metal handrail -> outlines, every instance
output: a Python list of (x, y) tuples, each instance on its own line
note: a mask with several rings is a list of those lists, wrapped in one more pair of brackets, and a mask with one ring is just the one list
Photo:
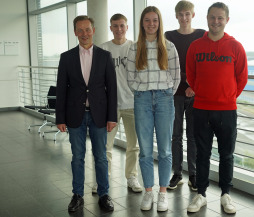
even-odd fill
[[(19, 70), (20, 77), (19, 75), (20, 81), (20, 93), (23, 97), (21, 100), (24, 104), (28, 102), (35, 105), (45, 105), (45, 101), (41, 99), (44, 99), (47, 94), (48, 89), (50, 85), (56, 85), (57, 71), (57, 67), (32, 66), (31, 66), (19, 66), (20, 72)], [(247, 98), (238, 99), (237, 104), (243, 106), (254, 106), (254, 104), (247, 102), (249, 101), (243, 102)], [(253, 160), (254, 158), (253, 156), (249, 156), (244, 154), (235, 152), (234, 155), (235, 157), (239, 156), (248, 159)], [(254, 143), (253, 142), (236, 140), (236, 142), (253, 147)], [(118, 131), (120, 136), (120, 139), (124, 139), (124, 133), (122, 129), (123, 127), (121, 122), (120, 126)], [(238, 115), (238, 118), (242, 118), (247, 121), (251, 121), (254, 117), (242, 115)], [(246, 132), (247, 133), (254, 133), (252, 129), (237, 128), (237, 130)], [(244, 92), (248, 92), (248, 94), (253, 93), (254, 91), (248, 91), (244, 90)], [(254, 79), (254, 76), (248, 76), (249, 79)], [(184, 137), (184, 143), (186, 143), (186, 139)], [(156, 139), (153, 140), (156, 142)], [(252, 94), (251, 97), (252, 100)]]
[(30, 68), (41, 69), (58, 69), (58, 67), (53, 67), (39, 66), (18, 66), (18, 68), (28, 68), (32, 69)]

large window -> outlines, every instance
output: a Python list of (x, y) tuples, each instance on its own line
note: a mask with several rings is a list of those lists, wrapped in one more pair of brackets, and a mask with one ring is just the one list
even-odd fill
[[(235, 152), (235, 164), (248, 170), (254, 170), (254, 128), (254, 91), (254, 81), (253, 79), (249, 79), (248, 83), (240, 97), (238, 99), (238, 134)], [(223, 2), (229, 6), (229, 15), (230, 19), (224, 31), (226, 32), (234, 37), (242, 43), (246, 51), (248, 59), (248, 63), (249, 75), (254, 75), (254, 45), (252, 36), (254, 35), (254, 28), (250, 27), (254, 24), (254, 17), (251, 16), (253, 9), (247, 6), (252, 4), (252, 0), (245, 0), (243, 7), (239, 1), (238, 1), (223, 0)], [(164, 27), (164, 31), (178, 29), (179, 25), (175, 15), (175, 6), (179, 0), (147, 0), (147, 6), (154, 6), (158, 7), (162, 15)], [(193, 28), (200, 28), (208, 30), (206, 17), (208, 8), (216, 1), (212, 0), (203, 1), (197, 0), (191, 0), (195, 6), (195, 16), (192, 22)], [(213, 159), (218, 160), (217, 142), (214, 142)], [(242, 10), (238, 10), (240, 6)], [(186, 143), (185, 148), (186, 150)]]
[(85, 1), (77, 3), (77, 16), (80, 15), (87, 15), (87, 1)]
[[(76, 38), (73, 36), (72, 21), (76, 15), (87, 14), (87, 2), (77, 0), (75, 4), (71, 1), (49, 0), (28, 0), (30, 19), (34, 21), (30, 23), (30, 30), (32, 54), (31, 57), (33, 66), (57, 66), (59, 61), (59, 57), (61, 53), (69, 49), (68, 44), (72, 46), (77, 44)], [(238, 104), (238, 134), (235, 159), (237, 164), (248, 169), (254, 170), (254, 146), (253, 142), (254, 138), (253, 134), (254, 130), (254, 111), (253, 106), (245, 104), (254, 104), (254, 98), (253, 94), (254, 86), (254, 81), (250, 79), (246, 87), (245, 92), (238, 98), (238, 103), (246, 103), (244, 104)], [(224, 0), (225, 3), (228, 4), (230, 12), (230, 20), (226, 27), (225, 31), (242, 43), (247, 52), (249, 68), (249, 75), (254, 75), (254, 43), (252, 43), (252, 35), (254, 35), (254, 28), (251, 28), (254, 22), (254, 18), (248, 15), (252, 15), (252, 8), (246, 6), (242, 7), (239, 13), (239, 1)], [(133, 0), (108, 0), (108, 27), (110, 24), (110, 17), (116, 13), (122, 13), (127, 17), (129, 28), (127, 32), (127, 39), (134, 40), (134, 27), (133, 22), (134, 18), (133, 9)], [(147, 0), (147, 5), (153, 5), (159, 8), (162, 14), (164, 26), (164, 31), (176, 29), (179, 27), (175, 14), (174, 8), (179, 0)], [(202, 28), (207, 30), (207, 24), (206, 17), (208, 7), (215, 1), (211, 0), (204, 1), (196, 0), (191, 0), (195, 5), (195, 9), (196, 15), (192, 22), (194, 28)], [(216, 143), (215, 141), (214, 145), (213, 158), (218, 158)], [(252, 0), (246, 0), (243, 5), (251, 5)], [(114, 38), (110, 30), (108, 33), (108, 40)], [(136, 14), (137, 18), (141, 14)], [(34, 48), (37, 48), (35, 53)], [(67, 27), (68, 24), (72, 26)]]
[(62, 1), (63, 0), (40, 0), (40, 6), (41, 8), (52, 5), (56, 3), (58, 3)]
[(62, 0), (28, 0), (29, 11), (33, 11), (38, 9), (46, 7), (57, 3), (62, 2)]
[[(68, 43), (67, 24), (66, 7), (65, 7), (63, 8), (62, 8), (38, 15), (39, 16), (41, 16), (41, 35), (42, 49), (41, 48), (43, 61), (43, 66), (58, 66), (59, 58), (60, 54), (65, 51), (68, 50)], [(41, 46), (39, 43), (38, 42), (38, 46)]]
[[(224, 0), (223, 2), (228, 5), (229, 9), (229, 15), (230, 19), (225, 29), (226, 32), (233, 36), (242, 43), (244, 47), (247, 52), (254, 51), (254, 46), (253, 39), (254, 29), (252, 26), (254, 21), (254, 17), (250, 16), (253, 12), (252, 7), (247, 7), (252, 4), (253, 0), (245, 0), (243, 4), (241, 5), (240, 1)], [(162, 14), (163, 21), (164, 25), (164, 31), (172, 30), (178, 28), (179, 26), (178, 22), (175, 16), (175, 6), (179, 0), (170, 0), (172, 1), (164, 0), (147, 0), (147, 7), (152, 5), (158, 7)], [(201, 1), (199, 0), (191, 0), (195, 6), (195, 16), (191, 23), (194, 28), (202, 28), (207, 30), (207, 22), (206, 17), (208, 8), (216, 1), (212, 0)]]
[[(128, 30), (126, 34), (126, 38), (130, 40), (133, 40), (134, 38), (133, 19), (133, 0), (108, 0), (108, 22), (110, 27), (110, 19), (112, 16), (113, 15), (117, 13), (120, 13), (127, 17), (128, 23)], [(111, 31), (109, 29), (108, 34), (108, 39), (111, 40), (113, 39), (113, 35)]]

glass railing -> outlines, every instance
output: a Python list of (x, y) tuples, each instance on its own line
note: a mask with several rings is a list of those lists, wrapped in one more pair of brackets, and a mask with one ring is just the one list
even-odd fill
[[(238, 110), (237, 111), (238, 115), (237, 128), (238, 132), (235, 151), (234, 156), (235, 166), (245, 169), (245, 170), (254, 171), (254, 91), (247, 89), (242, 92), (237, 101)], [(45, 104), (45, 99), (50, 85), (56, 86), (57, 71), (57, 67), (42, 67), (22, 66), (18, 66), (19, 78), (20, 100), (24, 105), (36, 105), (40, 106)], [(121, 140), (126, 141), (126, 137), (124, 131), (124, 127), (121, 121), (118, 129), (117, 138)], [(219, 161), (216, 138), (214, 138), (213, 148), (212, 153), (212, 159)], [(254, 76), (249, 76), (248, 86), (254, 86)], [(185, 152), (187, 150), (186, 145), (186, 140), (185, 133), (184, 131), (183, 146)], [(156, 141), (156, 137), (154, 136), (155, 151), (157, 147)]]
[(238, 115), (237, 128), (238, 129), (237, 134), (237, 139), (234, 158), (235, 166), (248, 170), (254, 171), (254, 75), (249, 75), (247, 84), (242, 94), (238, 97), (237, 104), (238, 109), (237, 110)]
[[(239, 97), (238, 96), (237, 105), (238, 109), (237, 110), (238, 117), (237, 124), (237, 137), (234, 156), (235, 167), (237, 167), (254, 172), (254, 90), (245, 89)], [(211, 159), (216, 160), (214, 161), (219, 161), (219, 157), (217, 143), (215, 136), (214, 138), (213, 149)], [(125, 137), (124, 128), (122, 122), (120, 122), (120, 126), (118, 131), (117, 138), (126, 141)], [(184, 122), (183, 148), (186, 153), (187, 151), (187, 141), (185, 132), (186, 126)], [(249, 77), (247, 86), (254, 88), (254, 76), (250, 75)], [(154, 149), (157, 149), (156, 137), (154, 135)]]
[(50, 86), (56, 86), (57, 72), (57, 67), (46, 67), (24, 66), (19, 66), (18, 68), (20, 101), (24, 106), (27, 105), (44, 106), (45, 104), (45, 100)]

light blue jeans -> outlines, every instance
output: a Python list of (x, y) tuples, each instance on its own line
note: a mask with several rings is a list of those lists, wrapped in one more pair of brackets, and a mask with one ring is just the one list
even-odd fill
[(158, 162), (159, 184), (162, 188), (168, 186), (171, 172), (172, 162), (171, 142), (173, 129), (173, 125), (175, 112), (173, 98), (172, 89), (168, 89), (164, 90), (136, 91), (134, 93), (134, 107), (135, 123), (136, 131), (140, 148), (140, 152), (139, 159), (141, 171), (145, 188), (149, 188), (154, 186), (153, 146), (153, 141), (154, 129), (155, 129), (158, 151)]

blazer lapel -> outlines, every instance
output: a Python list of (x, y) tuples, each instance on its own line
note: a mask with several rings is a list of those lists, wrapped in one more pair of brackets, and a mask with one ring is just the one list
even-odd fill
[(89, 84), (92, 80), (94, 76), (95, 72), (96, 63), (97, 53), (97, 48), (94, 44), (93, 46), (93, 52), (92, 63), (91, 68), (90, 75), (88, 83), (88, 87), (89, 85)]
[(79, 44), (74, 50), (74, 68), (76, 69), (75, 72), (76, 72), (78, 77), (79, 77), (79, 79), (83, 81), (86, 86), (85, 82), (82, 72), (80, 59), (79, 48)]

